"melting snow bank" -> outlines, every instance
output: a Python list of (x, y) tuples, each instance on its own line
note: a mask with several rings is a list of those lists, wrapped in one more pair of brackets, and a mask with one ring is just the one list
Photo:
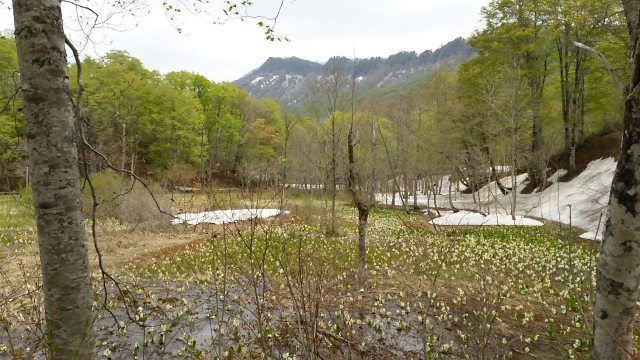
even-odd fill
[(603, 224), (596, 234), (596, 232), (595, 231), (591, 231), (584, 233), (579, 236), (580, 238), (589, 240), (602, 241), (602, 237), (603, 235), (602, 233), (604, 224)]
[[(231, 223), (256, 218), (267, 218), (279, 215), (281, 211), (277, 209), (238, 209), (234, 210), (222, 210), (193, 213), (186, 213), (178, 214), (172, 221), (173, 225), (185, 223), (192, 225), (195, 225), (203, 223), (216, 224), (218, 225), (227, 223)], [(289, 212), (285, 211), (286, 215)]]
[(430, 223), (438, 225), (459, 226), (461, 225), (468, 226), (480, 225), (485, 226), (542, 226), (543, 222), (521, 216), (516, 216), (514, 221), (510, 215), (491, 214), (485, 216), (476, 212), (472, 212), (462, 210), (455, 213), (450, 211), (442, 211), (440, 212), (443, 216), (433, 219)]
[[(521, 194), (522, 189), (526, 186), (527, 174), (518, 175), (516, 179), (517, 196), (516, 209), (516, 214), (560, 222), (588, 232), (580, 237), (601, 240), (604, 227), (610, 190), (616, 164), (613, 158), (607, 158), (591, 161), (585, 170), (569, 182), (558, 182), (558, 178), (565, 174), (567, 170), (559, 170), (548, 179), (554, 183), (542, 192), (535, 192), (531, 194)], [(493, 181), (479, 190), (475, 195), (461, 193), (459, 189), (452, 193), (452, 201), (456, 208), (494, 214), (502, 216), (506, 215), (505, 219), (512, 222), (508, 213), (510, 208), (511, 194), (503, 195)], [(448, 177), (444, 177), (437, 198), (437, 204), (434, 204), (433, 199), (420, 194), (416, 197), (418, 205), (424, 207), (445, 207), (449, 205), (448, 191), (449, 187)], [(391, 194), (379, 194), (375, 197), (382, 203), (390, 204), (392, 199)], [(500, 179), (505, 186), (512, 187), (510, 176)], [(486, 224), (503, 221), (494, 219), (487, 219)], [(401, 200), (396, 196), (396, 204), (401, 206)], [(410, 203), (414, 203), (410, 197)]]
[(592, 240), (601, 240), (606, 216), (610, 190), (616, 164), (613, 158), (608, 158), (591, 161), (583, 172), (569, 182), (563, 183), (555, 183), (550, 187), (537, 196), (533, 194), (529, 195), (523, 203), (522, 209), (531, 215), (571, 225), (589, 231), (580, 237)]

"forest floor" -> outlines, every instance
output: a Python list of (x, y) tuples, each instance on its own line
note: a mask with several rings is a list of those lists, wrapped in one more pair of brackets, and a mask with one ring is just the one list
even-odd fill
[[(569, 227), (550, 224), (539, 227), (461, 227), (433, 226), (422, 213), (382, 207), (372, 211), (368, 229), (368, 266), (364, 283), (356, 279), (356, 211), (343, 199), (338, 203), (337, 234), (327, 235), (329, 207), (325, 201), (302, 192), (289, 195), (286, 207), (292, 215), (225, 225), (169, 225), (170, 218), (150, 226), (126, 227), (109, 218), (99, 220), (98, 242), (104, 255), (105, 269), (118, 281), (117, 286), (94, 267), (96, 326), (99, 356), (104, 359), (159, 358), (294, 358), (343, 359), (466, 358), (588, 358), (597, 243), (578, 239)], [(32, 228), (25, 219), (19, 227), (3, 230), (0, 248), (0, 321), (0, 358), (36, 358), (43, 355), (37, 249)], [(185, 211), (210, 210), (210, 200), (201, 195), (176, 201), (176, 208)], [(274, 206), (275, 195), (232, 202), (231, 207)], [(107, 287), (107, 296), (102, 289), (103, 279)]]

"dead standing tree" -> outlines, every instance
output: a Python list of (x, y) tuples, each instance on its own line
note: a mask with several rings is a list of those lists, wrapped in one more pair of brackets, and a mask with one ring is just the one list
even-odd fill
[[(353, 115), (347, 138), (348, 156), (348, 165), (347, 188), (353, 202), (358, 212), (358, 282), (361, 287), (364, 282), (364, 274), (366, 267), (366, 230), (369, 213), (375, 203), (371, 194), (372, 185), (368, 181), (365, 185), (356, 167), (355, 152), (356, 143), (353, 125)], [(372, 147), (375, 147), (375, 141), (372, 137)]]
[(354, 58), (354, 68), (352, 76), (351, 89), (351, 113), (350, 124), (347, 137), (348, 168), (347, 181), (347, 188), (351, 198), (358, 212), (358, 267), (357, 276), (358, 286), (364, 286), (366, 265), (366, 230), (370, 210), (375, 204), (375, 200), (371, 193), (375, 187), (373, 181), (375, 165), (375, 156), (372, 155), (376, 152), (375, 135), (375, 131), (373, 119), (370, 127), (371, 131), (371, 155), (372, 159), (370, 175), (365, 182), (361, 173), (357, 167), (355, 149), (358, 143), (356, 137), (354, 129), (355, 117), (355, 109), (356, 61)]

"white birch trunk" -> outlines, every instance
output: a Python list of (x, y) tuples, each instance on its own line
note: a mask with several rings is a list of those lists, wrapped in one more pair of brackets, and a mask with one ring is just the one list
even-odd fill
[(632, 357), (634, 319), (637, 311), (638, 289), (640, 285), (640, 57), (639, 40), (640, 23), (638, 19), (638, 11), (640, 7), (640, 1), (625, 0), (623, 3), (631, 39), (633, 60), (629, 90), (625, 90), (625, 99), (624, 128), (622, 140), (621, 152), (613, 180), (609, 204), (609, 214), (604, 232), (597, 272), (597, 281), (594, 314), (594, 344), (592, 353), (593, 359), (628, 359)]
[(21, 77), (29, 161), (39, 244), (43, 286), (47, 341), (52, 359), (89, 359), (93, 357), (94, 336), (93, 332), (92, 301), (85, 230), (81, 209), (77, 151), (68, 80), (64, 37), (60, 1), (54, 0), (13, 0), (16, 39)]

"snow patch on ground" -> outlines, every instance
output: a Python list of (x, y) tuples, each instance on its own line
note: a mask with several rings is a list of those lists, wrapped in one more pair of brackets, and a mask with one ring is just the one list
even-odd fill
[(542, 222), (524, 217), (519, 215), (516, 216), (514, 221), (510, 215), (495, 214), (483, 215), (476, 212), (461, 210), (456, 213), (452, 212), (446, 212), (443, 216), (433, 219), (430, 223), (438, 225), (461, 226), (459, 225), (470, 226), (543, 226)]
[(527, 214), (571, 225), (588, 231), (589, 233), (582, 235), (586, 238), (594, 239), (596, 230), (598, 230), (597, 239), (601, 239), (611, 186), (616, 164), (613, 158), (593, 160), (585, 170), (570, 182), (562, 183), (557, 182), (540, 194), (532, 194), (525, 198), (521, 208)]
[[(605, 221), (610, 190), (616, 164), (613, 158), (593, 160), (583, 172), (569, 182), (557, 182), (558, 178), (566, 174), (566, 170), (560, 170), (553, 174), (548, 180), (554, 183), (542, 192), (535, 192), (531, 194), (521, 194), (520, 192), (526, 185), (527, 174), (518, 175), (514, 183), (509, 175), (499, 180), (506, 188), (516, 187), (516, 214), (525, 217), (541, 218), (559, 222), (581, 229), (587, 232), (581, 236), (589, 239), (601, 239)], [(503, 195), (494, 181), (479, 190), (474, 196), (470, 194), (461, 194), (462, 188), (457, 188), (453, 182), (451, 200), (456, 208), (495, 215), (505, 215), (509, 221), (512, 198), (511, 194)], [(449, 206), (449, 177), (444, 177), (440, 191), (436, 198), (435, 205), (440, 208)], [(425, 195), (417, 195), (417, 204), (422, 207), (434, 207), (434, 199)], [(386, 204), (392, 204), (392, 194), (378, 194), (377, 200)], [(397, 193), (395, 204), (401, 206), (401, 201)], [(410, 205), (414, 204), (412, 195), (408, 200)], [(494, 223), (502, 221), (493, 219)]]
[(582, 234), (581, 233), (580, 238), (591, 240), (601, 241), (603, 236), (602, 231), (603, 230), (602, 228), (598, 230), (597, 235), (596, 232), (595, 232), (590, 231)]
[[(279, 215), (281, 211), (277, 209), (237, 209), (235, 210), (222, 210), (193, 213), (185, 213), (177, 214), (172, 221), (173, 226), (174, 225), (185, 223), (192, 225), (196, 225), (202, 223), (217, 224), (217, 225), (247, 220), (255, 218), (267, 218)], [(283, 212), (286, 214), (289, 212)]]

